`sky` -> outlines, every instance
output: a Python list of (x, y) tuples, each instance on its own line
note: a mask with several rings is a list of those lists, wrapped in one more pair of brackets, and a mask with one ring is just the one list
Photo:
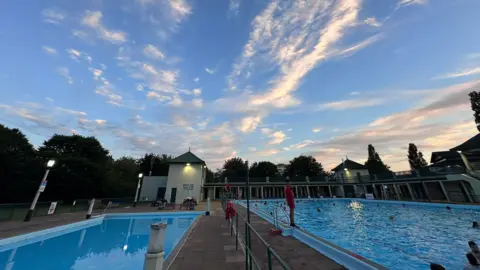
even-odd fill
[(201, 0), (8, 0), (0, 2), (0, 122), (11, 128), (20, 128), (36, 148), (55, 134), (78, 134), (97, 137), (115, 158), (125, 155), (139, 157), (148, 152), (178, 156), (189, 149), (215, 170), (227, 159), (238, 156), (251, 162), (266, 160), (281, 164), (300, 154), (312, 155), (329, 170), (346, 158), (363, 163), (367, 157), (367, 144), (373, 144), (385, 163), (397, 171), (409, 169), (407, 157), (408, 143), (415, 143), (429, 160), (431, 151), (449, 150), (477, 133), (468, 98), (469, 91), (480, 91), (480, 37), (478, 33), (480, 1), (386, 0), (291, 1)]

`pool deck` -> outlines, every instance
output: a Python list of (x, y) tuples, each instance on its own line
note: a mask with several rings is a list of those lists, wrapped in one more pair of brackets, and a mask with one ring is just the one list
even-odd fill
[[(260, 235), (274, 250), (285, 263), (292, 269), (310, 269), (335, 270), (348, 269), (341, 265), (291, 236), (273, 236), (269, 233), (273, 225), (267, 221), (255, 214), (250, 212), (251, 225)], [(252, 247), (253, 252), (259, 263), (262, 269), (268, 269), (266, 248), (264, 244), (260, 242), (257, 236), (252, 231), (251, 235)], [(246, 217), (247, 211), (243, 206), (236, 204), (235, 208), (241, 215)], [(283, 269), (276, 260), (272, 256), (273, 264), (273, 269)], [(241, 222), (242, 218), (239, 218), (239, 230), (242, 234), (244, 231), (244, 222)]]
[(235, 241), (235, 237), (230, 236), (230, 228), (223, 215), (221, 208), (215, 211), (217, 215), (211, 216), (201, 216), (187, 238), (184, 244), (168, 269), (171, 270), (222, 270), (226, 269), (231, 270), (240, 270), (245, 269), (245, 256), (240, 247), (236, 251)]
[[(16, 221), (4, 221), (0, 222), (0, 239), (11, 237), (27, 233), (38, 231), (85, 220), (86, 216), (86, 211), (80, 211), (82, 212), (65, 213), (48, 216), (33, 217), (30, 222)], [(178, 209), (172, 210), (157, 210), (156, 208), (145, 205), (141, 205), (134, 208), (133, 207), (123, 208), (116, 208), (108, 209), (107, 213), (134, 213), (157, 212), (157, 213), (174, 212), (183, 211)], [(199, 203), (196, 207), (195, 211), (206, 211), (206, 203)], [(92, 216), (101, 215), (104, 209), (98, 209), (93, 212)], [(220, 205), (220, 202), (212, 202), (212, 206), (216, 207)]]

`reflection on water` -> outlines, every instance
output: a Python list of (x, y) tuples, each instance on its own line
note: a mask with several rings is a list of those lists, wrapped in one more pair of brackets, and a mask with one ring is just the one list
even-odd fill
[(148, 244), (150, 228), (150, 224), (157, 222), (168, 223), (165, 242), (165, 256), (169, 254), (194, 219), (194, 216), (150, 219), (145, 218), (133, 219), (105, 219), (101, 224), (31, 244), (0, 252), (0, 269), (11, 270), (20, 270), (35, 269), (44, 270), (83, 269), (99, 269), (106, 270), (129, 269), (143, 269), (144, 256)]

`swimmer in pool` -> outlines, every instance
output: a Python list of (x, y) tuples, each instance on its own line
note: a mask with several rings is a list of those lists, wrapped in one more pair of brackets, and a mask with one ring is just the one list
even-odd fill
[(318, 211), (316, 212), (321, 212), (320, 208), (315, 209)]
[(479, 226), (478, 222), (474, 221), (472, 225), (472, 228), (480, 228), (480, 224)]
[(447, 211), (448, 210), (451, 210), (451, 207), (450, 206), (446, 206)]
[(430, 265), (430, 269), (433, 270), (445, 270), (447, 269), (442, 266), (442, 265), (434, 263), (431, 263)]
[(394, 216), (389, 216), (389, 220), (392, 221), (394, 221)]

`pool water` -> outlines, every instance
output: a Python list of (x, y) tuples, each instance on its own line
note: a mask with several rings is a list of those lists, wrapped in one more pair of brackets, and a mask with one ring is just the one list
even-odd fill
[[(343, 200), (327, 199), (329, 200), (301, 201), (296, 202), (295, 221), (302, 229), (391, 269), (428, 269), (431, 262), (439, 263), (447, 269), (463, 269), (468, 263), (465, 254), (469, 252), (468, 241), (472, 240), (480, 245), (480, 229), (472, 229), (472, 221), (480, 221), (480, 210), (474, 209), (461, 209), (453, 208), (449, 210), (444, 207), (429, 206), (425, 204), (404, 204), (384, 203), (376, 201)], [(269, 201), (266, 207), (262, 202), (253, 203), (253, 206), (270, 213), (274, 204), (284, 201)], [(279, 214), (280, 218), (286, 222), (286, 216)], [(389, 220), (389, 216), (394, 216), (394, 221)]]
[(150, 224), (157, 222), (167, 223), (165, 243), (165, 259), (172, 250), (194, 220), (196, 215), (186, 216), (129, 216), (105, 218), (101, 224), (68, 233), (45, 240), (18, 246), (0, 253), (0, 269), (25, 270), (29, 269), (48, 270), (85, 269), (118, 270), (123, 269), (142, 269), (149, 238)]

